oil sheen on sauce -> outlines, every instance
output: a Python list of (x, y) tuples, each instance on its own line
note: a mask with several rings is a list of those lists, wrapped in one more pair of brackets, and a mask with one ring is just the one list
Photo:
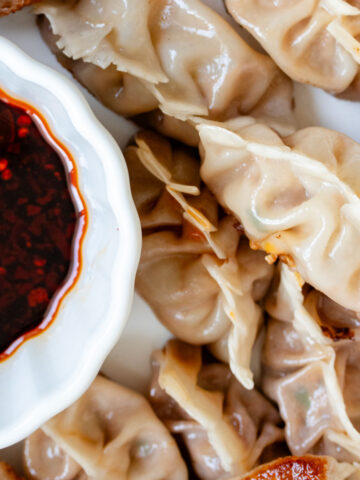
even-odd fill
[(80, 247), (86, 224), (86, 218), (84, 204), (77, 186), (77, 177), (74, 163), (70, 155), (52, 134), (42, 117), (32, 107), (12, 99), (0, 91), (0, 361), (5, 359), (12, 353), (27, 339), (42, 332), (54, 319), (63, 297), (71, 288), (78, 277), (80, 269)]

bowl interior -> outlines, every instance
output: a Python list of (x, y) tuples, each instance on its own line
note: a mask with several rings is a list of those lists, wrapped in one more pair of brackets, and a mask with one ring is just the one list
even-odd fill
[(78, 172), (78, 183), (88, 211), (88, 226), (82, 244), (82, 263), (80, 275), (75, 285), (67, 294), (61, 304), (55, 320), (42, 334), (27, 341), (12, 356), (0, 364), (0, 449), (21, 439), (53, 415), (65, 408), (84, 392), (96, 374), (106, 356), (116, 342), (125, 323), (132, 301), (134, 277), (140, 250), (140, 229), (135, 209), (132, 202), (127, 171), (123, 157), (116, 143), (95, 118), (77, 88), (66, 78), (29, 58), (16, 47), (0, 37), (0, 88), (13, 97), (30, 104), (44, 116), (52, 132), (71, 153), (76, 163)]

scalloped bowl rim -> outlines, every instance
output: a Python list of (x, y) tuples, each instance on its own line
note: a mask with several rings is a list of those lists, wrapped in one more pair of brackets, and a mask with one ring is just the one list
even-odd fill
[[(95, 377), (106, 357), (116, 343), (125, 325), (132, 304), (135, 276), (141, 248), (141, 237), (139, 221), (131, 194), (127, 169), (124, 158), (117, 143), (95, 117), (82, 94), (72, 82), (61, 74), (33, 59), (8, 40), (0, 36), (0, 63), (4, 65), (22, 82), (34, 84), (53, 96), (55, 100), (62, 104), (75, 129), (80, 136), (87, 139), (88, 143), (104, 166), (104, 175), (106, 194), (103, 199), (111, 207), (119, 226), (120, 238), (110, 282), (121, 287), (121, 295), (112, 289), (106, 317), (101, 319), (102, 334), (89, 337), (76, 365), (71, 371), (71, 375), (59, 383), (57, 388), (42, 393), (30, 410), (19, 412), (17, 418), (0, 427), (0, 448), (4, 448), (21, 440), (50, 418), (71, 404), (84, 393)], [(10, 362), (15, 370), (18, 356), (30, 348), (33, 343), (50, 331), (53, 325), (62, 320), (60, 311), (51, 326), (37, 337), (30, 338), (9, 358), (0, 363), (0, 390), (12, 385), (3, 385), (2, 372), (6, 371)], [(4, 79), (0, 79), (0, 87), (13, 98), (19, 98)], [(32, 105), (43, 114), (47, 121), (47, 115), (29, 98), (21, 97), (20, 99)], [(92, 235), (91, 224), (85, 234), (84, 241)], [(55, 134), (67, 148), (66, 142), (57, 130)], [(73, 154), (80, 178), (81, 171), (75, 155)], [(26, 391), (18, 392), (18, 394), (26, 395)], [(7, 414), (0, 412), (0, 417)], [(82, 270), (78, 279), (84, 274)]]

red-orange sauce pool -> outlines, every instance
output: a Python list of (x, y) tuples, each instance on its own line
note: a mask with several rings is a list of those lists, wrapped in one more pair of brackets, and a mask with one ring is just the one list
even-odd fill
[(77, 280), (81, 264), (81, 242), (86, 229), (87, 217), (84, 203), (77, 185), (77, 176), (74, 161), (64, 146), (55, 138), (42, 116), (31, 107), (9, 97), (0, 90), (0, 361), (5, 359), (15, 351), (24, 341), (44, 330), (54, 318), (63, 298)]

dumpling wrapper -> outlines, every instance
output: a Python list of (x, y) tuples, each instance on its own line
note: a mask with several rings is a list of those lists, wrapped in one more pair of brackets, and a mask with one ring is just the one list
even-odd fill
[(251, 472), (243, 476), (230, 479), (233, 480), (276, 480), (274, 479), (289, 480), (344, 480), (352, 476), (355, 470), (353, 466), (346, 463), (340, 463), (328, 456), (320, 456), (307, 455), (300, 457), (288, 457), (280, 458), (269, 463), (262, 465)]
[[(359, 462), (360, 456), (360, 434), (352, 423), (342, 390), (344, 383), (339, 376), (337, 349), (341, 346), (352, 345), (353, 339), (335, 340), (325, 335), (321, 325), (313, 290), (304, 295), (295, 275), (284, 263), (280, 268), (280, 280), (272, 295), (268, 300), (266, 307), (272, 317), (268, 325), (263, 356), (264, 371), (263, 376), (263, 389), (272, 399), (278, 403), (281, 415), (286, 425), (285, 431), (288, 445), (293, 454), (300, 455), (307, 453), (328, 453), (340, 460)], [(326, 444), (335, 445), (330, 452)]]
[(360, 145), (345, 135), (324, 128), (312, 127), (301, 130), (290, 136), (282, 138), (269, 128), (260, 124), (254, 124), (232, 131), (216, 124), (212, 125), (208, 122), (197, 126), (200, 132), (202, 159), (201, 176), (222, 206), (233, 214), (243, 225), (252, 247), (267, 251), (270, 263), (279, 257), (300, 274), (299, 282), (305, 281), (347, 309), (360, 311), (360, 202)]
[[(185, 147), (172, 148), (171, 143), (160, 136), (150, 131), (141, 131), (135, 137), (135, 143), (128, 146), (124, 152), (129, 172), (132, 195), (140, 218), (142, 229), (153, 229), (161, 227), (174, 227), (182, 225), (183, 209), (172, 196), (168, 188), (180, 194), (188, 194), (198, 197), (200, 192), (199, 160), (195, 150)], [(211, 219), (215, 218), (217, 207), (209, 193), (207, 197), (207, 212)]]
[(172, 148), (167, 140), (148, 132), (142, 132), (134, 138), (138, 146), (130, 146), (125, 152), (133, 195), (143, 228), (143, 247), (136, 282), (137, 290), (149, 304), (162, 323), (175, 335), (185, 341), (199, 345), (209, 345), (215, 355), (222, 360), (228, 362), (233, 372), (246, 388), (253, 388), (253, 375), (250, 369), (252, 349), (262, 318), (262, 311), (256, 303), (264, 296), (272, 276), (273, 268), (265, 262), (263, 253), (252, 251), (238, 229), (234, 218), (226, 215), (220, 220), (217, 202), (204, 186), (200, 184), (198, 159), (195, 151), (178, 147)]
[(344, 93), (344, 95), (356, 100), (360, 100), (360, 2), (356, 0), (351, 1), (339, 0), (226, 0), (227, 8), (234, 18), (256, 38), (285, 73), (295, 80), (317, 86), (336, 94)]
[(186, 480), (188, 477), (186, 468), (175, 442), (167, 430), (157, 418), (147, 401), (140, 395), (102, 377), (97, 377), (87, 392), (73, 405), (50, 420), (38, 431), (33, 434), (26, 440), (24, 453), (26, 471), (33, 480), (41, 480), (45, 478), (51, 480), (161, 480), (165, 478), (172, 480)]
[[(37, 14), (45, 15), (56, 38), (52, 40), (48, 30), (47, 37), (54, 50), (59, 49), (70, 61), (63, 61), (85, 86), (109, 107), (121, 114), (131, 116), (160, 109), (165, 115), (186, 121), (191, 116), (207, 116), (221, 120), (247, 114), (255, 116), (289, 131), (289, 126), (294, 124), (292, 98), (292, 83), (285, 77), (268, 57), (253, 50), (220, 15), (198, 0), (163, 0), (159, 1), (133, 0), (129, 3), (124, 0), (119, 0), (112, 9), (112, 1), (70, 0), (48, 0), (40, 3), (35, 10)], [(168, 132), (175, 132), (174, 124), (167, 118), (165, 127)], [(156, 115), (151, 121), (157, 121)]]
[(153, 354), (153, 363), (154, 375), (150, 390), (150, 400), (156, 412), (172, 432), (182, 436), (198, 476), (203, 480), (216, 480), (247, 471), (254, 466), (266, 446), (283, 441), (283, 431), (278, 426), (280, 419), (277, 412), (267, 400), (256, 390), (245, 390), (230, 372), (226, 365), (214, 362), (206, 364), (202, 361), (202, 348), (189, 345), (176, 340), (170, 340), (162, 351), (158, 351)]

